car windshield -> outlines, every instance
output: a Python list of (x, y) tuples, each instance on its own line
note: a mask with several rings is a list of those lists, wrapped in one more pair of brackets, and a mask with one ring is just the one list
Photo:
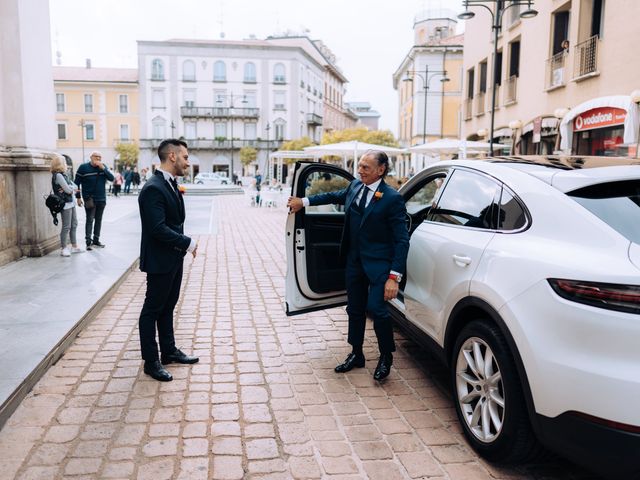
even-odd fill
[(582, 188), (568, 193), (569, 196), (628, 239), (635, 243), (640, 244), (640, 179), (605, 183)]

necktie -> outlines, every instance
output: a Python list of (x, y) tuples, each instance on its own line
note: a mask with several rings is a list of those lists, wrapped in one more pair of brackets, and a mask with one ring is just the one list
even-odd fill
[(179, 192), (177, 182), (175, 178), (171, 179), (170, 178), (170, 182), (173, 188), (175, 193), (178, 194)]
[(362, 195), (358, 205), (359, 208), (363, 213), (366, 207), (367, 196), (369, 191), (369, 188), (365, 185), (362, 190)]

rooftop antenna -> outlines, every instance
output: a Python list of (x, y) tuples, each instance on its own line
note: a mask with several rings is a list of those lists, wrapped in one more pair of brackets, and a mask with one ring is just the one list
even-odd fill
[(219, 22), (218, 22), (220, 26), (220, 38), (223, 39), (225, 38), (224, 27), (224, 1), (220, 1), (220, 13)]

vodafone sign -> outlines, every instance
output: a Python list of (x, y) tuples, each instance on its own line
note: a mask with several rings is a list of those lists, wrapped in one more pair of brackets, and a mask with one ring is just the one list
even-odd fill
[(603, 107), (590, 110), (579, 115), (574, 120), (574, 131), (582, 131), (618, 125), (620, 125), (624, 123), (626, 116), (626, 111), (622, 109), (609, 107)]

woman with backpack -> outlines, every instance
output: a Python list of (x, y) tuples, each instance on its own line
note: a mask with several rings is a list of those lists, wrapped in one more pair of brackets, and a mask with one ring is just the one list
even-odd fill
[[(60, 214), (62, 218), (62, 227), (60, 236), (61, 244), (61, 256), (68, 257), (73, 253), (79, 253), (84, 251), (78, 247), (76, 237), (77, 219), (75, 205), (73, 198), (73, 193), (78, 191), (78, 187), (66, 176), (67, 167), (63, 157), (56, 157), (51, 161), (52, 184), (53, 192), (64, 200), (65, 204), (63, 209)], [(72, 248), (68, 248), (68, 240), (70, 239)]]

